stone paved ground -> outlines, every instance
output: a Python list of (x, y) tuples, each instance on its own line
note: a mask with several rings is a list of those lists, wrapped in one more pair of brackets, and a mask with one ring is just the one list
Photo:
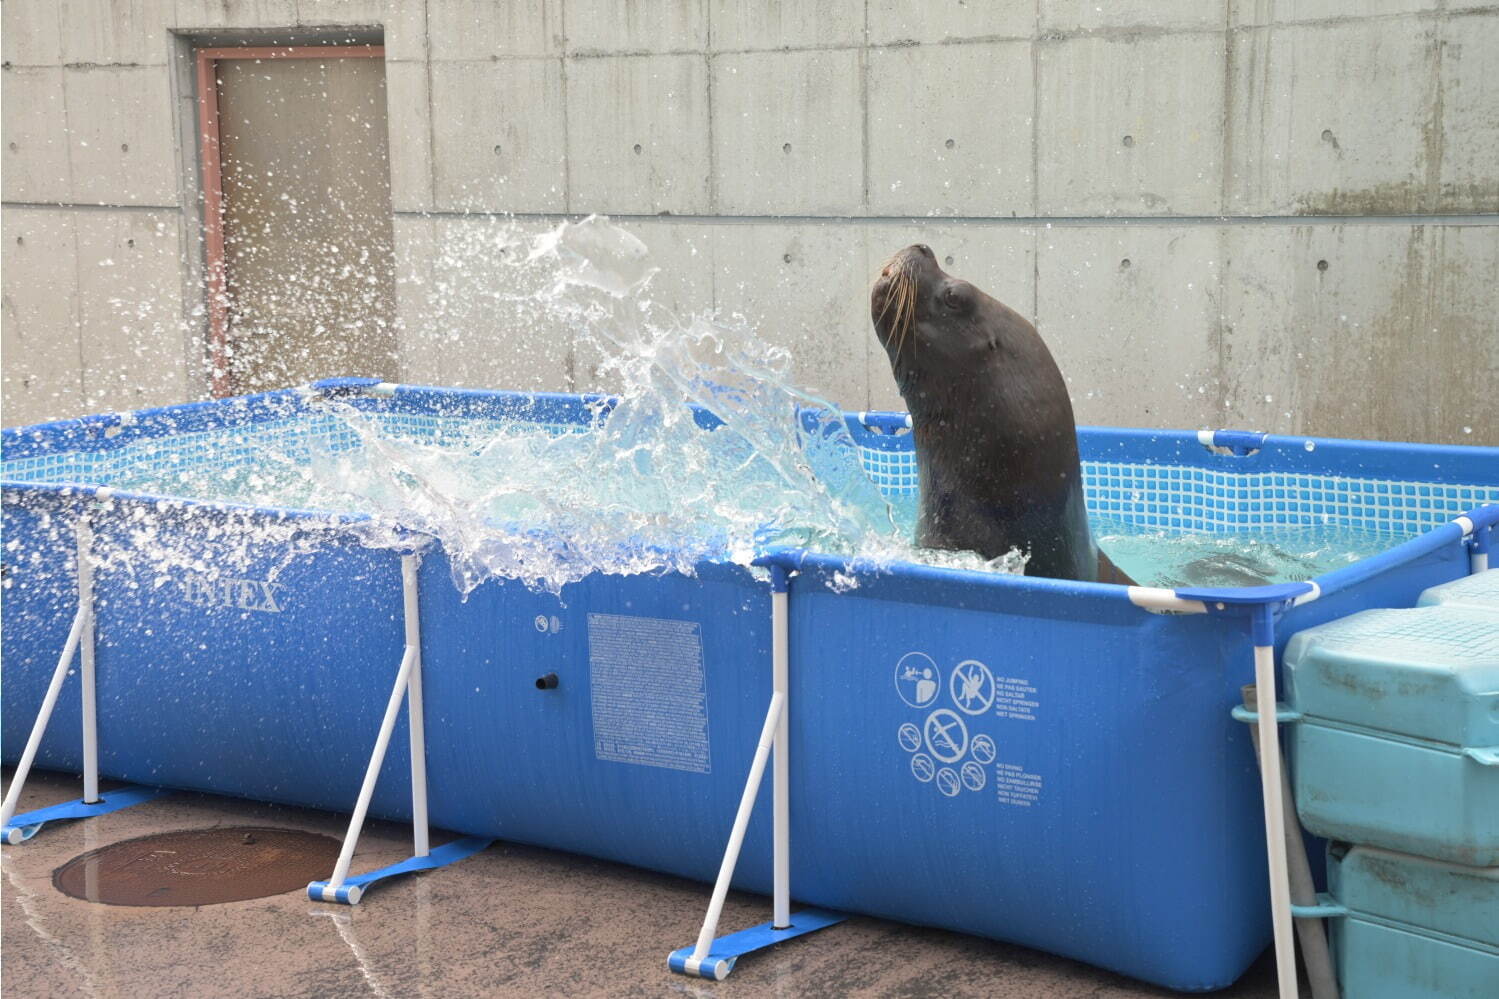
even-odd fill
[[(23, 846), (3, 849), (3, 980), (6, 995), (257, 997), (378, 996), (648, 996), (738, 999), (808, 996), (1154, 997), (1174, 994), (1051, 955), (958, 934), (862, 918), (746, 960), (727, 981), (715, 984), (672, 975), (664, 968), (667, 951), (693, 941), (707, 898), (704, 885), (557, 852), (499, 844), (456, 867), (390, 882), (355, 908), (313, 904), (300, 893), (199, 908), (121, 908), (64, 897), (52, 884), (53, 869), (85, 850), (149, 833), (226, 824), (282, 825), (340, 836), (344, 816), (181, 793), (89, 823), (57, 824)], [(409, 849), (403, 826), (373, 823), (362, 837), (356, 870), (401, 860)], [(35, 772), (21, 801), (22, 811), (78, 795), (76, 778)], [(1274, 995), (1273, 968), (1264, 958), (1234, 988), (1218, 994), (1228, 999), (1266, 999)], [(768, 917), (768, 901), (734, 894), (724, 910), (724, 928), (750, 926)]]

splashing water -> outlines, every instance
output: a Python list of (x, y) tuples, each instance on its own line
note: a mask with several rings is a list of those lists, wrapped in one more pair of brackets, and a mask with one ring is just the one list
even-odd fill
[[(616, 399), (595, 398), (584, 426), (443, 417), (437, 442), (404, 436), (384, 416), (345, 401), (317, 399), (314, 407), (358, 441), (352, 449), (314, 436), (310, 452), (265, 447), (251, 466), (184, 466), (111, 482), (117, 489), (282, 508), (366, 513), (371, 519), (352, 528), (372, 547), (407, 548), (413, 531), (441, 542), (451, 564), (454, 583), (464, 595), (490, 578), (514, 579), (552, 594), (594, 572), (625, 574), (672, 571), (691, 575), (702, 561), (749, 564), (769, 547), (788, 545), (855, 557), (876, 571), (898, 561), (974, 570), (1022, 573), (1026, 557), (1017, 551), (996, 560), (914, 547), (914, 497), (888, 501), (863, 471), (853, 439), (835, 407), (792, 384), (790, 353), (761, 339), (752, 327), (705, 313), (679, 317), (652, 297), (656, 269), (642, 241), (598, 216), (528, 238), (512, 225), (457, 250), (459, 274), (465, 253), (502, 272), (502, 287), (482, 290), (479, 302), (510, 332), (528, 323), (574, 331), (578, 343), (597, 356), (600, 379), (619, 388)], [(1095, 535), (1118, 566), (1145, 585), (1237, 586), (1312, 577), (1385, 549), (1399, 539), (1328, 528), (1246, 536), (1145, 531), (1095, 518)], [(431, 289), (434, 316), (475, 307), (475, 290), (445, 284)], [(291, 524), (264, 524), (245, 516), (235, 531), (306, 544)], [(169, 547), (175, 534), (143, 522), (132, 546), (141, 551)], [(195, 553), (161, 551), (159, 563), (202, 569)], [(502, 345), (471, 340), (449, 346), (467, 356)], [(840, 592), (858, 587), (858, 575), (837, 572), (828, 584)]]
[[(456, 445), (417, 442), (387, 433), (378, 415), (335, 400), (322, 405), (357, 434), (359, 446), (349, 451), (315, 447), (311, 460), (268, 452), (254, 468), (222, 472), (184, 471), (168, 487), (171, 494), (278, 506), (370, 513), (373, 520), (357, 529), (369, 545), (406, 545), (413, 530), (440, 540), (450, 560), (455, 584), (465, 594), (489, 578), (515, 579), (551, 593), (592, 573), (692, 572), (702, 560), (747, 564), (771, 546), (792, 545), (859, 557), (875, 568), (896, 560), (1010, 572), (1024, 570), (1020, 553), (989, 562), (974, 554), (932, 552), (912, 546), (908, 518), (890, 505), (860, 467), (853, 441), (836, 407), (793, 386), (790, 353), (759, 338), (752, 328), (701, 314), (680, 318), (653, 300), (650, 287), (657, 270), (640, 239), (596, 216), (526, 240), (511, 228), (503, 238), (525, 251), (505, 253), (514, 287), (499, 298), (522, 312), (540, 312), (581, 332), (583, 341), (601, 355), (600, 374), (621, 389), (615, 402), (595, 401), (590, 425), (578, 432), (524, 421), (476, 425)], [(160, 493), (160, 474), (133, 486)]]

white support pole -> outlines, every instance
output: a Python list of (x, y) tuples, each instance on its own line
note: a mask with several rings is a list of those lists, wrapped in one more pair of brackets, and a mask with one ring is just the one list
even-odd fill
[(695, 962), (700, 962), (708, 956), (716, 933), (719, 920), (772, 745), (776, 728), (781, 718), (784, 705), (784, 695), (778, 691), (773, 694), (723, 860), (715, 885), (708, 910), (691, 958)]
[(403, 697), (406, 692), (413, 664), (418, 653), (414, 648), (407, 646), (398, 672), (358, 799), (334, 871), (325, 890), (330, 893), (340, 887), (347, 878), (355, 848), (393, 731)]
[(1298, 994), (1285, 831), (1286, 821), (1282, 788), (1282, 762), (1278, 726), (1274, 651), (1272, 646), (1254, 647), (1255, 668), (1257, 727), (1259, 737), (1262, 787), (1273, 931), (1280, 999), (1296, 999)]
[(782, 705), (774, 736), (773, 812), (773, 929), (790, 928), (789, 760), (789, 682), (788, 592), (772, 592), (773, 695), (781, 698)]
[(411, 661), (407, 695), (411, 779), (414, 856), (423, 857), (430, 855), (425, 752), (421, 646), (418, 589), (419, 554), (409, 554), (402, 557), (404, 604), (405, 641)]
[(14, 772), (9, 790), (0, 806), (0, 825), (8, 825), (14, 816), (21, 792), (53, 711), (69, 667), (76, 653), (89, 616), (87, 608), (79, 606), (67, 639), (26, 745)]
[(98, 773), (97, 704), (95, 676), (95, 631), (93, 589), (92, 531), (86, 519), (81, 517), (76, 529), (77, 553), (77, 569), (80, 611), (88, 617), (80, 637), (81, 685), (82, 760), (83, 766), (83, 803), (92, 804), (99, 802)]
[(1475, 574), (1486, 571), (1489, 567), (1490, 561), (1486, 546), (1481, 544), (1483, 540), (1481, 532), (1489, 529), (1484, 527), (1478, 527), (1469, 516), (1464, 515), (1456, 518), (1453, 522), (1461, 529), (1464, 536), (1469, 536), (1470, 566), (1470, 574)]

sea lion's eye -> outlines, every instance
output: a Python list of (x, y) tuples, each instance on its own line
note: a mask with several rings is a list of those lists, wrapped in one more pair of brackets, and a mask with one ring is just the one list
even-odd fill
[(949, 285), (944, 290), (942, 294), (942, 301), (948, 308), (953, 309), (961, 308), (964, 303), (964, 299), (956, 285)]

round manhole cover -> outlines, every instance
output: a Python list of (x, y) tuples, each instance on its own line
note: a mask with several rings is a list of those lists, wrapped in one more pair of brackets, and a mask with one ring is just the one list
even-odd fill
[(80, 855), (56, 870), (54, 886), (69, 896), (100, 903), (129, 906), (197, 906), (260, 898), (304, 888), (310, 881), (330, 875), (341, 844), (331, 837), (292, 829), (261, 827), (221, 827), (164, 833), (123, 841)]

